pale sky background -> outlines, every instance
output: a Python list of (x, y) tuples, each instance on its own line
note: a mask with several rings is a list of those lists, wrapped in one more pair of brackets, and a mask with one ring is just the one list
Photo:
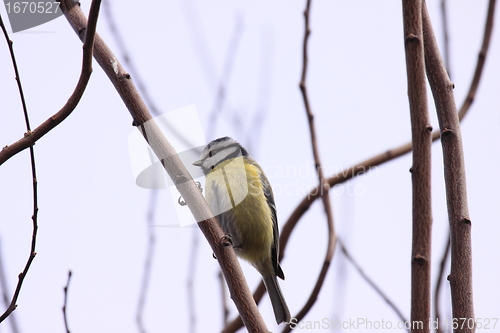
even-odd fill
[[(241, 142), (265, 169), (274, 188), (280, 227), (316, 182), (307, 122), (298, 83), (301, 75), (305, 1), (186, 1), (111, 1), (111, 10), (142, 79), (162, 113), (195, 104), (207, 140), (228, 135)], [(116, 91), (96, 62), (86, 93), (71, 116), (35, 144), (39, 191), (38, 239), (36, 256), (21, 291), (15, 316), (21, 332), (64, 332), (62, 308), (68, 269), (73, 271), (68, 297), (68, 319), (71, 332), (138, 332), (135, 317), (148, 239), (147, 214), (150, 192), (135, 185), (127, 144), (133, 121)], [(308, 85), (322, 162), (328, 176), (355, 163), (407, 142), (411, 136), (406, 86), (401, 1), (312, 1)], [(358, 262), (408, 318), (410, 311), (411, 194), (411, 155), (405, 155), (331, 191), (336, 230)], [(497, 21), (478, 94), (462, 126), (473, 242), (475, 314), (477, 318), (500, 318), (500, 268), (499, 185), (500, 143), (496, 133), (500, 123), (500, 33)], [(219, 332), (223, 323), (217, 264), (198, 228), (180, 228), (169, 192), (160, 190), (154, 230), (156, 245), (144, 320), (147, 332), (186, 332), (190, 329), (186, 287), (193, 236), (198, 234), (195, 292), (196, 332)], [(20, 33), (11, 33), (33, 129), (61, 108), (74, 89), (80, 73), (82, 44), (63, 16), (48, 23)], [(27, 149), (0, 166), (0, 247), (7, 274), (9, 298), (28, 257), (32, 230), (32, 199), (29, 154)], [(338, 249), (317, 302), (304, 321), (349, 320), (391, 321), (395, 327), (399, 318), (361, 278)], [(287, 279), (280, 284), (293, 316), (302, 308), (316, 281), (326, 248), (326, 221), (319, 200), (299, 223), (290, 240), (282, 266)], [(483, 33), (487, 2), (458, 0), (449, 3), (452, 69), (457, 105), (461, 105), (471, 81)], [(9, 145), (23, 136), (25, 126), (7, 46), (4, 40), (0, 45), (1, 146)], [(446, 237), (447, 219), (440, 142), (433, 144), (433, 286)], [(236, 27), (239, 34), (232, 70), (226, 81), (226, 99), (215, 127), (209, 127), (209, 115), (214, 107), (217, 88)], [(118, 58), (122, 60), (102, 9), (97, 30)], [(270, 330), (278, 332), (267, 294), (259, 307)], [(429, 1), (429, 10), (440, 44), (442, 33), (438, 1)], [(250, 286), (253, 290), (261, 278), (249, 264), (241, 263)], [(445, 281), (443, 309), (450, 318), (449, 285)], [(439, 127), (429, 91), (429, 109), (434, 129)], [(8, 320), (0, 325), (0, 333), (12, 333)], [(82, 1), (82, 10), (87, 14), (91, 1)], [(0, 6), (1, 17), (8, 24), (5, 7)], [(254, 123), (254, 115), (259, 112), (261, 123)], [(237, 312), (230, 301), (231, 319)]]

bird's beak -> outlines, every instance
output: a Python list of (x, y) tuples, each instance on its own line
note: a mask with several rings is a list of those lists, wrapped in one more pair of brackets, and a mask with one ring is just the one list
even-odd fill
[(199, 160), (194, 162), (193, 161), (192, 165), (197, 166), (201, 166), (203, 162), (203, 160)]

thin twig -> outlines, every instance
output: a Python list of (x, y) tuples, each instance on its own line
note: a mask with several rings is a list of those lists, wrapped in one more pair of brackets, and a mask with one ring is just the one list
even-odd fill
[(64, 321), (65, 327), (67, 333), (70, 333), (67, 317), (67, 305), (68, 291), (72, 274), (71, 269), (68, 273), (68, 277), (66, 286), (64, 288), (64, 300), (63, 309), (62, 307)]
[(221, 290), (221, 300), (223, 311), (223, 326), (224, 328), (228, 324), (230, 311), (228, 306), (227, 297), (226, 287), (223, 275), (219, 270), (218, 274), (217, 274)]
[[(412, 142), (404, 144), (367, 159), (340, 172), (328, 178), (328, 183), (331, 189), (336, 185), (341, 184), (351, 179), (364, 174), (373, 168), (402, 156), (408, 153), (412, 150)], [(494, 9), (496, 0), (490, 0), (489, 4), (486, 24), (481, 48), (478, 55), (474, 75), (469, 87), (468, 93), (458, 113), (460, 121), (465, 117), (474, 101), (479, 83), (483, 73), (484, 66), (489, 49), (489, 45), (492, 33), (494, 14)], [(292, 213), (285, 224), (281, 233), (280, 242), (280, 257), (282, 257), (290, 236), (293, 230), (300, 219), (309, 209), (315, 200), (319, 198), (319, 185), (309, 191)], [(436, 130), (432, 132), (432, 140), (435, 141), (440, 138), (440, 131)]]
[[(196, 271), (198, 259), (199, 240), (199, 234), (198, 230), (194, 229), (192, 231), (192, 237), (190, 251), (190, 256), (188, 269), (187, 276), (186, 288), (187, 294), (187, 308), (189, 319), (189, 332), (195, 333), (196, 331), (197, 318), (196, 313), (196, 293), (194, 289), (195, 283), (196, 277), (197, 279)], [(220, 276), (222, 274), (219, 269)]]
[[(59, 111), (56, 115), (31, 132), (27, 108), (13, 49), (13, 43), (10, 39), (0, 15), (0, 24), (5, 37), (8, 42), (9, 47), (23, 108), (27, 131), (24, 138), (9, 146), (4, 147), (0, 154), (0, 165), (8, 159), (22, 150), (29, 147), (33, 185), (33, 213), (32, 217), (33, 225), (33, 229), (30, 254), (24, 269), (18, 276), (18, 282), (13, 296), (10, 305), (0, 317), (0, 323), (4, 320), (16, 309), (17, 305), (16, 303), (24, 280), (33, 260), (36, 255), (36, 241), (38, 226), (37, 220), (38, 212), (38, 206), (37, 183), (35, 159), (33, 146), (34, 142), (67, 117), (74, 108), (66, 110), (65, 116), (57, 118), (63, 110)], [(75, 107), (84, 90), (91, 72), (91, 57), (93, 45), (93, 36), (97, 20), (100, 1), (92, 1), (89, 24), (89, 37), (88, 42), (84, 43), (84, 63), (82, 67), (82, 74), (77, 88), (83, 86), (81, 90), (81, 94), (76, 98), (78, 88), (69, 99), (71, 100), (76, 99), (74, 105)], [(89, 70), (87, 80), (83, 80), (84, 73), (85, 69)]]
[[(409, 153), (412, 149), (412, 143), (409, 142), (369, 158), (338, 173), (327, 179), (330, 188), (371, 171), (371, 169)], [(483, 40), (476, 64), (473, 79), (470, 84), (468, 93), (459, 111), (459, 119), (462, 120), (469, 111), (471, 106), (474, 101), (478, 86), (483, 73), (484, 66), (492, 33), (495, 0), (490, 0), (490, 2)], [(285, 254), (285, 250), (292, 233), (300, 219), (309, 209), (315, 200), (319, 198), (320, 191), (319, 185), (309, 191), (309, 192), (297, 206), (286, 222), (280, 234), (280, 255), (279, 260), (281, 261)], [(262, 281), (254, 293), (254, 298), (258, 304), (264, 294), (265, 288)], [(235, 332), (241, 325), (241, 318), (237, 318), (227, 326), (227, 332)], [(439, 130), (432, 131), (432, 138), (433, 142), (440, 138), (440, 134)]]
[[(10, 315), (17, 307), (16, 303), (24, 280), (33, 260), (35, 256), (36, 240), (38, 226), (37, 221), (38, 208), (37, 191), (37, 181), (33, 143), (65, 119), (77, 105), (84, 91), (92, 71), (92, 60), (93, 42), (100, 4), (100, 0), (93, 0), (89, 14), (89, 23), (86, 32), (85, 42), (83, 48), (83, 59), (82, 72), (77, 87), (66, 104), (61, 110), (38, 127), (33, 131), (30, 130), (28, 120), (27, 125), (28, 131), (23, 138), (10, 146), (6, 146), (0, 153), (0, 165), (8, 159), (22, 150), (29, 147), (31, 160), (33, 183), (33, 230), (30, 254), (24, 269), (18, 276), (18, 283), (10, 304), (6, 311), (0, 317), (0, 323)], [(12, 45), (4, 26), (3, 21), (0, 21), (2, 28), (8, 41), (14, 65), (15, 60)], [(24, 99), (22, 91), (21, 83), (17, 69), (17, 65), (14, 66), (16, 73), (16, 78), (22, 99)], [(23, 107), (27, 121), (26, 104), (23, 101)]]
[[(173, 147), (160, 130), (128, 74), (100, 36), (96, 34), (95, 39), (96, 48), (94, 54), (95, 59), (105, 72), (119, 94), (133, 119), (133, 125), (137, 127), (160, 161), (183, 198), (194, 217), (198, 221), (198, 226), (205, 236), (213, 251), (223, 272), (230, 291), (231, 297), (244, 321), (246, 328), (251, 332), (268, 332), (265, 323), (253, 299), (233, 249), (224, 239), (224, 234), (221, 228), (201, 193)], [(79, 7), (74, 5), (71, 0), (61, 0), (61, 8), (66, 18), (74, 30), (78, 34), (81, 28), (86, 26), (86, 19)]]
[[(425, 61), (428, 79), (434, 98), (441, 134), (447, 206), (450, 229), (451, 251), (451, 271), (449, 277), (452, 299), (453, 318), (465, 318), (474, 320), (472, 272), (471, 220), (469, 216), (465, 174), (465, 165), (460, 125), (457, 113), (453, 91), (454, 86), (447, 74), (435, 39), (433, 30), (427, 10), (425, 1), (423, 1), (422, 10), (425, 50)], [(460, 327), (456, 332), (475, 332), (474, 325), (464, 325), (468, 327)]]
[[(6, 308), (9, 306), (10, 301), (8, 292), (9, 288), (8, 287), (7, 278), (5, 270), (5, 266), (3, 260), (3, 258), (2, 245), (0, 241), (0, 284), (2, 291), (2, 300)], [(10, 323), (11, 327), (13, 333), (19, 333), (19, 328), (18, 326), (16, 317), (15, 312), (14, 312), (10, 314), (8, 322)]]
[(101, 2), (93, 0), (89, 14), (89, 25), (84, 27), (78, 33), (84, 38), (82, 68), (79, 80), (72, 94), (64, 106), (56, 113), (32, 131), (25, 133), (24, 137), (10, 145), (4, 147), (0, 152), (0, 165), (16, 154), (25, 149), (34, 145), (36, 141), (46, 134), (68, 117), (77, 106), (86, 88), (92, 72), (92, 56), (94, 45), (94, 38), (100, 3)]
[[(340, 249), (348, 261), (351, 263), (361, 276), (374, 290), (394, 311), (402, 322), (408, 322), (407, 318), (403, 315), (401, 311), (395, 304), (382, 290), (367, 274), (361, 267), (357, 262), (351, 255), (341, 240), (342, 239), (337, 239)], [(408, 331), (409, 333), (409, 328)]]
[[(305, 31), (303, 45), (303, 66), (301, 80), (299, 85), (303, 97), (305, 109), (308, 119), (311, 142), (321, 195), (323, 205), (327, 220), (328, 236), (327, 249), (321, 270), (313, 290), (304, 306), (294, 318), (299, 322), (307, 314), (315, 303), (325, 280), (326, 275), (331, 263), (334, 253), (336, 242), (336, 238), (332, 211), (329, 194), (329, 187), (324, 177), (321, 163), (319, 153), (316, 134), (314, 119), (307, 92), (306, 79), (308, 60), (308, 54), (307, 49), (309, 37), (311, 32), (310, 27), (310, 12), (311, 0), (307, 0), (306, 8), (304, 12), (305, 24)], [(292, 326), (289, 325), (284, 328), (283, 332), (289, 332)]]
[[(118, 29), (114, 15), (110, 5), (111, 1), (104, 1), (103, 8), (103, 12), (108, 23), (111, 34), (118, 48), (131, 76), (137, 85), (138, 90), (142, 93), (140, 94), (151, 111), (156, 117), (163, 113), (161, 109), (157, 105), (148, 88), (145, 82), (140, 75), (140, 72), (135, 65), (132, 55), (128, 48), (126, 43), (119, 29)], [(162, 125), (168, 128), (169, 132), (177, 138), (187, 147), (193, 147), (193, 145), (185, 134), (181, 133), (178, 129), (167, 122), (163, 122)]]
[(215, 85), (217, 81), (217, 67), (212, 53), (211, 53), (206, 33), (207, 29), (202, 24), (203, 20), (199, 13), (197, 6), (197, 1), (193, 0), (185, 0), (180, 2), (182, 6), (185, 20), (194, 50), (194, 54), (197, 58), (201, 68), (204, 74), (205, 82), (211, 94), (217, 92), (217, 88)]
[(137, 86), (140, 92), (142, 97), (151, 111), (155, 116), (159, 116), (161, 112), (150, 95), (149, 90), (140, 75), (140, 71), (136, 67), (131, 54), (129, 51), (120, 31), (117, 26), (115, 18), (111, 9), (111, 1), (108, 0), (103, 2), (103, 13), (109, 26), (110, 32), (123, 59), (124, 63), (127, 67)]
[(207, 136), (210, 141), (213, 137), (216, 129), (217, 121), (220, 117), (226, 99), (226, 93), (229, 82), (239, 46), (244, 25), (244, 20), (240, 13), (235, 16), (235, 24), (232, 36), (227, 49), (223, 68), (217, 85), (217, 89), (214, 103), (208, 117)]
[[(439, 311), (440, 305), (440, 295), (441, 287), (443, 284), (445, 272), (446, 264), (447, 264), (450, 251), (450, 235), (448, 230), (446, 245), (441, 258), (439, 269), (437, 277), (437, 280), (434, 292), (434, 316), (435, 320), (439, 323), (439, 318), (441, 318), (440, 309)], [(438, 325), (436, 329), (438, 333), (443, 333), (443, 325)]]
[(260, 54), (261, 64), (260, 63), (258, 90), (256, 108), (249, 125), (246, 137), (246, 146), (248, 151), (252, 152), (252, 154), (255, 158), (262, 137), (261, 133), (268, 115), (269, 104), (271, 100), (272, 78), (272, 66), (274, 55), (273, 41), (271, 40), (273, 31), (269, 28), (265, 28), (263, 31), (263, 40)]
[[(155, 223), (155, 218), (157, 206), (158, 190), (156, 189), (150, 189), (149, 205), (146, 217), (146, 224), (148, 236), (148, 241), (145, 259), (144, 263), (142, 281), (139, 296), (136, 314), (136, 325), (141, 333), (145, 333), (146, 331), (143, 320), (144, 310), (146, 302), (149, 286), (153, 261), (154, 257), (156, 240), (155, 231), (153, 227)], [(151, 156), (153, 154), (149, 149), (150, 153)]]
[(462, 105), (459, 111), (459, 119), (463, 118), (473, 102), (479, 85), (487, 55), (493, 29), (496, 0), (490, 0), (488, 6), (487, 12), (487, 16), (481, 48), (478, 55), (477, 63), (473, 78), (467, 95), (465, 100)]
[[(32, 179), (33, 197), (33, 210), (32, 219), (33, 227), (30, 252), (27, 262), (23, 271), (19, 274), (16, 289), (10, 303), (4, 313), (0, 317), (0, 322), (3, 322), (17, 307), (17, 300), (19, 296), (23, 282), (36, 255), (36, 245), (38, 225), (37, 221), (38, 211), (38, 201), (37, 182), (35, 158), (33, 146), (30, 146), (30, 158)], [(26, 127), (27, 131), (26, 134), (31, 133), (31, 129), (27, 107), (22, 86), (21, 80), (18, 69), (12, 41), (9, 37), (2, 19), (0, 15), (0, 25), (8, 44), (17, 84), (21, 100)]]

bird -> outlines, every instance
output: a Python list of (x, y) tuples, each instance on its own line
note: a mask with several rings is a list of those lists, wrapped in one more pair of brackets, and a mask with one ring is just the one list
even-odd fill
[(277, 324), (291, 322), (290, 312), (278, 283), (277, 277), (285, 279), (283, 271), (278, 261), (279, 251), (279, 233), (276, 208), (273, 192), (270, 184), (262, 168), (237, 141), (227, 136), (213, 140), (206, 146), (201, 154), (201, 159), (192, 164), (201, 168), (206, 177), (205, 188), (205, 196), (207, 201), (223, 230), (230, 238), (233, 247), (237, 255), (251, 264), (261, 275), (269, 295)]

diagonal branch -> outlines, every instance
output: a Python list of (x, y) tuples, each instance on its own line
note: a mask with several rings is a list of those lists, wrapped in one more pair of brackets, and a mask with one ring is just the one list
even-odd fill
[[(222, 230), (201, 193), (173, 147), (164, 136), (144, 103), (131, 79), (131, 75), (126, 72), (103, 40), (96, 33), (95, 40), (95, 48), (94, 57), (107, 75), (122, 99), (133, 119), (133, 125), (137, 126), (170, 177), (196, 220), (200, 229), (204, 234), (212, 249), (224, 274), (233, 300), (249, 332), (264, 332), (268, 331), (251, 294), (233, 249), (224, 239)], [(60, 5), (66, 18), (76, 33), (82, 38), (80, 34), (81, 29), (86, 26), (86, 19), (79, 7), (69, 0), (63, 0)]]
[[(4, 147), (0, 152), (0, 165), (16, 154), (25, 149), (34, 145), (36, 141), (53, 129), (68, 117), (77, 106), (86, 88), (92, 72), (92, 58), (95, 27), (96, 26), (100, 1), (95, 5), (93, 0), (89, 16), (89, 25), (82, 28), (81, 35), (83, 41), (84, 37), (82, 68), (79, 80), (74, 91), (64, 106), (56, 113), (45, 121), (32, 131), (28, 130), (24, 137), (12, 144)], [(87, 34), (89, 38), (86, 38)]]
[(369, 284), (380, 297), (387, 303), (390, 308), (392, 308), (399, 318), (401, 322), (408, 322), (408, 321), (397, 306), (396, 306), (382, 290), (366, 273), (362, 268), (351, 255), (347, 249), (342, 241), (339, 238), (338, 241), (340, 249), (346, 258), (354, 267), (365, 281)]
[[(453, 318), (465, 318), (474, 320), (472, 270), (471, 223), (468, 209), (465, 172), (465, 163), (464, 159), (460, 126), (453, 93), (453, 84), (449, 79), (442, 61), (424, 0), (422, 9), (425, 49), (425, 60), (428, 79), (434, 98), (441, 134), (448, 215), (450, 226), (451, 256), (451, 272), (449, 276), (452, 298)], [(459, 332), (474, 332), (475, 328), (464, 325), (468, 327), (460, 327)]]

